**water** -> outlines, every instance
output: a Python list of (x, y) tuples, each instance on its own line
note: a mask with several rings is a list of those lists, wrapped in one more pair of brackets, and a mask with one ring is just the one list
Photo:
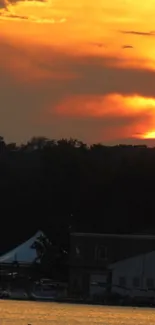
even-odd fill
[(155, 325), (155, 309), (143, 308), (110, 307), (100, 306), (95, 306), (73, 305), (68, 304), (46, 303), (23, 302), (7, 301), (0, 300), (0, 325), (25, 325), (29, 324), (34, 325), (91, 325), (99, 324), (106, 325)]

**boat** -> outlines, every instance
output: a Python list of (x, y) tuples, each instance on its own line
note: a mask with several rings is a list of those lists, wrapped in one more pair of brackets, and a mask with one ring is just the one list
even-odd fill
[(37, 301), (54, 301), (56, 299), (58, 290), (57, 289), (57, 285), (49, 280), (44, 279), (40, 281), (35, 283), (32, 290), (30, 294), (30, 298)]
[(66, 297), (66, 284), (64, 284), (57, 282), (52, 282), (51, 280), (45, 279), (41, 279), (41, 280), (34, 282), (30, 289), (28, 290), (22, 286), (8, 286), (4, 289), (0, 288), (0, 299), (23, 300), (44, 301), (56, 301), (64, 297)]
[(0, 290), (0, 299), (9, 299), (10, 297), (10, 292), (7, 290)]
[(6, 290), (1, 290), (0, 293), (0, 299), (4, 299), (19, 300), (29, 300), (29, 296), (28, 295), (25, 291), (21, 289), (22, 290), (16, 289), (17, 290), (13, 289), (4, 289)]

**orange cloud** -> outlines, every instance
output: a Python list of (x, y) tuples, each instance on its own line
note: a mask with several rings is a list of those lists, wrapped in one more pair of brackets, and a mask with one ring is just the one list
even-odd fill
[[(142, 136), (148, 129), (150, 129), (155, 122), (155, 98), (146, 98), (141, 96), (133, 95), (132, 96), (124, 96), (119, 94), (110, 94), (110, 95), (105, 95), (105, 96), (73, 96), (64, 100), (55, 109), (56, 114), (60, 116), (67, 116), (71, 118), (79, 118), (80, 117), (84, 118), (100, 118), (102, 122), (103, 121), (103, 128), (105, 128), (105, 125), (107, 123), (108, 127), (107, 131), (109, 135), (108, 139), (114, 137), (114, 133), (116, 133), (118, 137), (118, 134), (121, 136), (122, 133), (124, 134), (124, 137), (136, 137), (137, 134), (141, 134), (141, 137), (143, 138), (149, 138), (149, 136)], [(111, 132), (108, 132), (111, 129)]]
[(147, 98), (140, 96), (136, 95), (128, 96), (124, 96), (120, 94), (112, 94), (104, 96), (76, 96), (69, 98), (65, 100), (56, 108), (56, 112), (60, 114), (68, 115), (72, 116), (88, 116), (101, 117), (111, 115), (127, 116), (139, 113), (147, 112), (155, 116), (155, 99), (151, 98)]

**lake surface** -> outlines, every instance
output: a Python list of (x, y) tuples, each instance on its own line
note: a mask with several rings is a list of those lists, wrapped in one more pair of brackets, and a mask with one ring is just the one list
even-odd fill
[(101, 325), (155, 325), (155, 309), (143, 308), (112, 307), (98, 306), (71, 305), (69, 304), (45, 303), (5, 301), (0, 300), (0, 325), (29, 325), (27, 324), (36, 325), (85, 325), (89, 324), (93, 325), (97, 324)]

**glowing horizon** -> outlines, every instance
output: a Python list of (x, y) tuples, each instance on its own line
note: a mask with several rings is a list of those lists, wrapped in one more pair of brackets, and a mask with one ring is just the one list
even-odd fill
[(71, 4), (66, 0), (24, 0), (0, 0), (0, 66), (1, 72), (0, 83), (1, 98), (0, 123), (1, 131), (8, 140), (22, 141), (34, 135), (43, 135), (51, 137), (75, 137), (90, 142), (100, 141), (105, 142), (129, 141), (133, 142), (155, 138), (155, 92), (154, 88), (155, 76), (155, 52), (154, 48), (155, 30), (154, 19), (155, 11), (154, 0), (148, 2), (127, 0), (123, 4), (122, 0), (112, 0), (107, 3), (101, 0), (95, 3), (87, 0), (76, 0)]
[(150, 131), (146, 132), (143, 136), (142, 134), (143, 139), (155, 139), (155, 130), (154, 131)]

